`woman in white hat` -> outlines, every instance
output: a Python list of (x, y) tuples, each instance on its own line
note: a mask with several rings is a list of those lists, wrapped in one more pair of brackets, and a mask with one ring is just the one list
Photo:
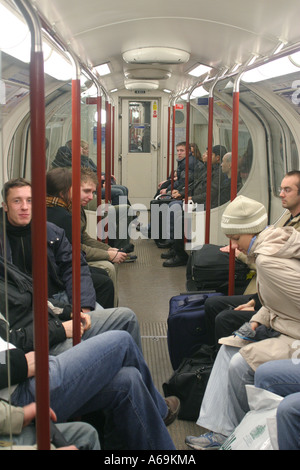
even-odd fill
[(291, 227), (277, 228), (267, 225), (267, 214), (263, 204), (243, 196), (238, 196), (228, 205), (223, 214), (221, 222), (221, 230), (231, 239), (232, 248), (237, 248), (246, 254), (251, 261), (255, 261), (257, 269), (257, 287), (262, 307), (251, 319), (249, 324), (239, 333), (219, 341), (223, 345), (219, 352), (212, 371), (202, 404), (197, 424), (212, 431), (198, 437), (188, 436), (185, 442), (194, 449), (204, 449), (219, 448), (249, 410), (245, 385), (254, 383), (254, 373), (259, 365), (272, 360), (292, 358), (299, 344), (300, 336), (300, 233)]

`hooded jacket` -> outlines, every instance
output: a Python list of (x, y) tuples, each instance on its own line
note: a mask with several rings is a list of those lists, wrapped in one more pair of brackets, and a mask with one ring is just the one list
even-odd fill
[(299, 348), (300, 331), (300, 234), (292, 227), (277, 228), (270, 226), (258, 235), (250, 250), (249, 256), (250, 260), (255, 261), (257, 268), (257, 285), (258, 293), (262, 306), (253, 316), (250, 321), (257, 322), (280, 333), (280, 336), (248, 344), (240, 349), (241, 354), (254, 371), (261, 364), (271, 360), (288, 359), (292, 358)]

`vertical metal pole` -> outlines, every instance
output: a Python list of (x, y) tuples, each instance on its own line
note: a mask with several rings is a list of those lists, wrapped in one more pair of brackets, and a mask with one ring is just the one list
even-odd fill
[[(232, 137), (232, 156), (231, 179), (231, 201), (236, 197), (237, 191), (237, 179), (238, 157), (238, 145), (239, 123), (239, 88), (240, 76), (236, 78), (233, 94), (233, 114)], [(235, 287), (234, 276), (235, 278), (235, 250), (232, 250), (230, 242), (229, 270), (229, 278), (228, 295), (234, 295)]]
[(170, 130), (171, 112), (171, 108), (169, 104), (168, 109), (168, 122), (167, 143), (167, 175), (166, 179), (168, 179), (170, 171)]
[(185, 204), (189, 203), (188, 202), (188, 195), (189, 175), (189, 145), (190, 125), (190, 100), (188, 100), (186, 106), (186, 145), (185, 166)]
[(80, 91), (80, 68), (76, 60), (73, 56), (73, 63), (74, 75), (72, 81), (72, 189), (72, 276), (72, 290), (73, 324), (73, 346), (81, 342), (80, 330), (81, 295), (81, 232), (80, 228), (81, 218), (80, 193), (81, 177), (81, 154), (80, 150), (81, 130), (81, 114)]
[(213, 121), (214, 103), (214, 99), (212, 94), (212, 90), (211, 88), (209, 99), (209, 108), (208, 131), (208, 151), (207, 168), (207, 178), (206, 201), (206, 212), (205, 235), (205, 244), (209, 244), (210, 234), (210, 223), (211, 207), (210, 209), (211, 203), (211, 188), (212, 166), (212, 154), (213, 132)]
[(174, 185), (174, 166), (175, 148), (175, 115), (176, 111), (175, 107), (175, 103), (174, 102), (172, 109), (173, 120), (172, 125), (172, 152), (171, 171), (171, 191), (173, 191)]
[(105, 156), (106, 154), (105, 163), (105, 201), (107, 204), (110, 197), (111, 179), (111, 104), (110, 104), (107, 99), (106, 104), (106, 138), (105, 140), (106, 144), (105, 149), (106, 147), (106, 151)]
[(46, 177), (45, 123), (44, 62), (42, 48), (42, 39), (39, 19), (32, 7), (26, 0), (16, 0), (16, 4), (26, 19), (31, 33), (30, 89), (31, 137), (31, 171), (32, 193), (32, 256), (33, 290), (34, 331), (36, 370), (36, 404), (37, 408), (36, 419), (37, 445), (39, 450), (50, 450), (49, 395), (49, 369), (48, 310), (47, 306), (48, 292), (47, 247), (46, 212)]
[[(97, 128), (97, 174), (99, 185), (98, 184), (97, 197), (97, 206), (98, 208), (101, 204), (102, 198), (101, 186), (102, 166), (102, 98), (100, 93), (100, 89), (98, 90), (97, 99), (97, 111), (98, 115)], [(99, 215), (97, 210), (97, 223), (101, 221), (101, 216)], [(97, 233), (98, 235), (98, 230)]]
[(112, 132), (111, 130), (112, 136), (112, 142), (111, 163), (111, 174), (114, 175), (114, 147), (115, 141), (114, 143), (115, 135), (114, 131), (115, 127), (115, 106), (112, 106)]

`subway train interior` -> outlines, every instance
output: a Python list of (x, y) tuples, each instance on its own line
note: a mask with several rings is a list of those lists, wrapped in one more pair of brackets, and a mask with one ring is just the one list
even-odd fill
[[(188, 0), (140, 1), (104, 0), (0, 0), (0, 175), (1, 187), (9, 180), (21, 177), (31, 181), (33, 196), (32, 228), (35, 232), (35, 240), (43, 239), (45, 228), (46, 186), (46, 173), (55, 167), (60, 149), (68, 149), (71, 155), (73, 207), (79, 208), (80, 164), (82, 154), (92, 163), (98, 176), (104, 173), (104, 193), (99, 185), (93, 200), (86, 206), (87, 231), (90, 236), (110, 243), (106, 233), (99, 235), (99, 204), (104, 200), (106, 209), (110, 205), (114, 184), (128, 188), (128, 216), (133, 223), (128, 225), (130, 240), (134, 247), (126, 262), (115, 264), (118, 306), (133, 309), (139, 322), (144, 356), (158, 390), (163, 394), (162, 384), (174, 374), (168, 348), (168, 319), (170, 298), (189, 291), (186, 262), (174, 267), (166, 267), (162, 258), (164, 240), (160, 244), (150, 231), (152, 202), (160, 192), (159, 184), (169, 178), (172, 186), (177, 166), (177, 144), (182, 143), (186, 151), (198, 151), (201, 159), (207, 154), (207, 168), (211, 168), (213, 148), (219, 144), (231, 153), (231, 186), (227, 199), (204, 207), (196, 225), (194, 243), (185, 246), (188, 255), (200, 244), (228, 245), (228, 240), (220, 229), (221, 216), (230, 200), (238, 194), (254, 199), (266, 207), (270, 223), (275, 223), (284, 212), (279, 194), (282, 179), (288, 171), (300, 169), (300, 3), (295, 0), (254, 0), (250, 2), (243, 0)], [(177, 419), (168, 429), (176, 450), (189, 451), (185, 436), (202, 434), (195, 420)], [(43, 279), (47, 278), (42, 261), (47, 246), (41, 242), (32, 245), (39, 274), (33, 277), (34, 292), (43, 293)], [(47, 448), (49, 433), (41, 423), (46, 407), (38, 393), (37, 448)], [(48, 299), (34, 296), (36, 305), (46, 305)], [(208, 176), (206, 188), (214, 196)], [(39, 361), (39, 374), (46, 373)], [(187, 203), (186, 184), (183, 197)], [(74, 247), (76, 227), (73, 223)], [(76, 287), (76, 268), (73, 272)]]

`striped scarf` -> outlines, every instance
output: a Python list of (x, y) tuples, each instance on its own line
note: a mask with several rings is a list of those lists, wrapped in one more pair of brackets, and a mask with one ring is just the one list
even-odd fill
[(57, 206), (62, 207), (71, 212), (72, 208), (72, 204), (71, 202), (69, 203), (65, 202), (62, 198), (54, 196), (47, 196), (46, 199), (46, 206), (49, 207), (55, 207)]

